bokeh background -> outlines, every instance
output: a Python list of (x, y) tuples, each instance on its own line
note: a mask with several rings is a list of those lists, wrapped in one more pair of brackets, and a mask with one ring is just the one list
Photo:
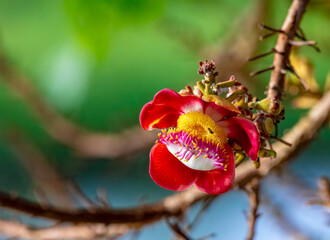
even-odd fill
[[(0, 0), (0, 50), (9, 59), (11, 65), (27, 77), (29, 82), (46, 100), (49, 104), (74, 123), (88, 130), (103, 133), (116, 134), (138, 125), (139, 110), (161, 89), (170, 88), (178, 91), (187, 85), (191, 85), (201, 78), (197, 73), (199, 60), (214, 59), (217, 63), (217, 69), (220, 73), (219, 80), (226, 80), (232, 73), (248, 87), (251, 93), (261, 97), (269, 80), (270, 72), (250, 78), (249, 72), (270, 66), (272, 62), (271, 56), (249, 63), (247, 58), (266, 51), (275, 45), (276, 35), (259, 42), (258, 37), (268, 32), (257, 27), (259, 22), (277, 28), (281, 26), (291, 2), (287, 0), (270, 1), (218, 0), (184, 0), (180, 1), (168, 0), (62, 0), (54, 1), (32, 0)], [(38, 177), (38, 166), (32, 167), (34, 160), (20, 154), (21, 147), (27, 144), (44, 157), (47, 167), (57, 172), (66, 180), (75, 181), (90, 198), (95, 198), (98, 189), (105, 189), (110, 203), (115, 207), (124, 207), (153, 202), (173, 193), (157, 186), (148, 176), (148, 146), (129, 156), (114, 158), (85, 157), (50, 137), (36, 116), (27, 105), (0, 77), (0, 190), (8, 192), (14, 191), (27, 198), (34, 199), (36, 190), (41, 186), (47, 189), (41, 182), (44, 177)], [(330, 176), (329, 145), (330, 133), (328, 125), (308, 148), (279, 172), (272, 174), (262, 181), (262, 203), (257, 224), (256, 239), (330, 239), (330, 214), (321, 206), (308, 206), (306, 202), (317, 197), (317, 179), (323, 175)], [(318, 42), (320, 53), (309, 47), (302, 47), (297, 51), (298, 67), (307, 70), (309, 83), (315, 87), (313, 94), (297, 98), (299, 87), (293, 77), (285, 99), (286, 119), (279, 125), (281, 133), (293, 126), (325, 88), (330, 59), (329, 2), (311, 0), (301, 25), (307, 37)], [(214, 239), (244, 239), (246, 232), (246, 212), (248, 208), (248, 200), (244, 192), (235, 189), (218, 198), (205, 212), (190, 234), (196, 239), (212, 233), (216, 234)], [(133, 235), (138, 239), (170, 239), (173, 233), (163, 221), (146, 227), (137, 234), (132, 233), (122, 239), (130, 239)], [(0, 217), (46, 226), (48, 222), (39, 220), (1, 209)], [(189, 211), (188, 218), (192, 218), (199, 208), (198, 204)], [(21, 136), (19, 140), (11, 135), (13, 131)]]

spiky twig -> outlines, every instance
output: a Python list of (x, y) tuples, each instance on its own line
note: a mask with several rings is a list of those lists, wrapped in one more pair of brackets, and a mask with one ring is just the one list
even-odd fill
[(274, 57), (273, 64), (274, 68), (271, 74), (268, 90), (267, 96), (271, 99), (276, 99), (281, 100), (283, 94), (285, 73), (282, 69), (286, 69), (289, 61), (289, 56), (292, 45), (290, 43), (294, 38), (299, 27), (300, 22), (304, 13), (309, 0), (294, 0), (292, 3), (287, 16), (281, 28), (281, 33), (279, 35), (275, 48), (278, 52), (282, 52), (285, 54), (275, 54)]

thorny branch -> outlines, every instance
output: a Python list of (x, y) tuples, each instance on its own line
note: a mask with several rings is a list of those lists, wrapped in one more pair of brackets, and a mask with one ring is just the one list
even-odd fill
[(283, 94), (284, 84), (284, 80), (286, 72), (287, 67), (289, 62), (289, 56), (292, 45), (290, 43), (294, 38), (299, 27), (300, 22), (304, 13), (309, 0), (294, 0), (292, 3), (286, 18), (281, 28), (281, 32), (279, 34), (277, 42), (275, 46), (276, 51), (284, 54), (276, 54), (275, 52), (273, 63), (274, 68), (271, 74), (270, 80), (269, 84), (267, 97), (271, 99), (281, 100)]
[(246, 240), (253, 240), (255, 233), (255, 229), (256, 221), (259, 216), (257, 212), (259, 204), (260, 199), (259, 198), (259, 182), (258, 178), (255, 178), (243, 188), (246, 192), (249, 198), (250, 209), (248, 217), (248, 232), (246, 238)]

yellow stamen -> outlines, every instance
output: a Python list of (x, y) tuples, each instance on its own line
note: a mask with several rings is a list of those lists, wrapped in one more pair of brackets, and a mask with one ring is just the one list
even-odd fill
[(180, 116), (178, 120), (177, 129), (187, 132), (191, 135), (199, 138), (203, 141), (207, 143), (209, 142), (213, 144), (219, 144), (219, 148), (227, 142), (227, 135), (224, 129), (220, 128), (213, 120), (210, 116), (209, 116), (200, 112), (194, 111), (196, 112), (189, 112)]

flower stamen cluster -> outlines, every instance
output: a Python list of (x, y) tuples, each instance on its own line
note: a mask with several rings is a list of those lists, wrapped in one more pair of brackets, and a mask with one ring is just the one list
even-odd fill
[(163, 129), (158, 135), (159, 139), (155, 143), (160, 143), (169, 146), (174, 145), (179, 147), (178, 151), (174, 153), (174, 156), (178, 158), (181, 161), (189, 162), (191, 158), (197, 159), (198, 158), (206, 158), (211, 159), (214, 165), (214, 168), (218, 168), (226, 171), (228, 166), (227, 159), (226, 157), (228, 154), (225, 149), (221, 143), (216, 144), (208, 140), (206, 136), (200, 137), (194, 136), (182, 130), (178, 129), (171, 128), (167, 130)]

